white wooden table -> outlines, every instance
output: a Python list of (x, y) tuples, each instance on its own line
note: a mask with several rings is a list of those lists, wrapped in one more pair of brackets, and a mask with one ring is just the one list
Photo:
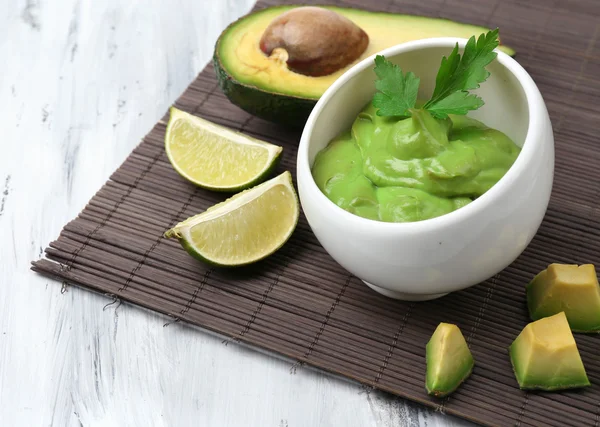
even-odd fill
[(0, 0), (0, 145), (0, 426), (232, 426), (289, 427), (320, 426), (451, 426), (465, 423), (378, 392), (362, 393), (358, 385), (306, 369), (290, 375), (290, 363), (234, 344), (224, 346), (220, 339), (180, 323), (162, 327), (167, 318), (129, 305), (107, 306), (108, 299), (71, 286), (63, 295), (60, 284), (29, 271), (29, 262), (40, 257), (45, 246), (57, 236), (62, 226), (74, 217), (209, 60), (218, 34), (227, 24), (250, 9), (253, 0)]

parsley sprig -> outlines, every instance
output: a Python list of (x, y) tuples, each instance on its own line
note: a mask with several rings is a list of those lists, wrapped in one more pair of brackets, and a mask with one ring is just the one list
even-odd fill
[(374, 70), (378, 78), (375, 83), (376, 89), (379, 91), (375, 93), (373, 100), (373, 104), (378, 110), (377, 114), (381, 116), (403, 116), (408, 115), (408, 110), (414, 107), (417, 99), (418, 91), (420, 80), (414, 73), (410, 72), (404, 74), (399, 66), (390, 62), (383, 56), (377, 55), (375, 59), (376, 65)]
[[(478, 88), (491, 75), (485, 68), (498, 56), (494, 50), (499, 44), (498, 37), (498, 28), (485, 34), (481, 34), (477, 40), (474, 36), (469, 39), (461, 56), (456, 45), (448, 57), (443, 56), (436, 80), (436, 85), (431, 98), (422, 107), (434, 117), (444, 119), (450, 114), (465, 115), (471, 110), (475, 110), (484, 105), (484, 101), (478, 96), (467, 91)], [(411, 72), (405, 74), (399, 66), (390, 62), (378, 54), (375, 59), (375, 71), (377, 78), (375, 84), (377, 91), (373, 99), (373, 105), (378, 109), (377, 114), (381, 116), (410, 116), (409, 110), (415, 107), (420, 79)]]

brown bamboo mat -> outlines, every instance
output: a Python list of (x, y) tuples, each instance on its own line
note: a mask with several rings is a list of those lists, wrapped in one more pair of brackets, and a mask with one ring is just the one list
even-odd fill
[[(556, 140), (556, 181), (548, 212), (539, 232), (524, 254), (511, 266), (483, 284), (429, 303), (404, 303), (379, 296), (341, 268), (322, 250), (303, 217), (291, 240), (276, 254), (257, 265), (231, 272), (210, 268), (190, 258), (176, 242), (162, 238), (163, 231), (177, 222), (202, 211), (226, 197), (190, 186), (171, 168), (163, 150), (165, 115), (76, 218), (65, 226), (58, 239), (46, 249), (46, 258), (33, 263), (34, 270), (137, 304), (236, 339), (298, 360), (296, 367), (306, 363), (480, 423), (492, 425), (598, 425), (600, 413), (600, 336), (575, 336), (593, 386), (585, 390), (556, 393), (528, 393), (518, 390), (506, 349), (528, 321), (523, 288), (532, 276), (551, 262), (594, 263), (600, 267), (600, 227), (599, 223), (600, 155), (598, 136), (600, 115), (600, 1), (596, 0), (371, 0), (341, 0), (338, 4), (381, 10), (438, 16), (500, 28), (504, 42), (518, 50), (518, 60), (528, 69), (544, 94), (553, 121)], [(209, 64), (176, 102), (176, 107), (285, 147), (280, 170), (295, 171), (296, 146), (300, 135), (253, 117), (230, 104), (217, 87), (213, 68)], [(434, 400), (424, 392), (425, 361), (423, 348), (439, 321), (458, 323), (465, 335), (477, 362), (472, 377), (447, 400)], [(257, 9), (270, 4), (260, 1)]]

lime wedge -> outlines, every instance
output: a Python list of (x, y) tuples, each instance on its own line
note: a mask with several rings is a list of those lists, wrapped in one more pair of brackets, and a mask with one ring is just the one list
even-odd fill
[(189, 218), (166, 232), (164, 237), (177, 238), (189, 254), (202, 261), (221, 266), (238, 266), (252, 263), (262, 259), (275, 252), (288, 240), (295, 228), (299, 217), (299, 207), (298, 200), (289, 171), (251, 189), (243, 191), (195, 216)]
[(281, 147), (267, 143), (223, 127), (172, 107), (165, 137), (165, 147), (168, 158), (176, 171), (186, 179), (199, 186), (208, 189), (218, 191), (238, 191), (253, 186), (265, 179), (275, 167), (282, 151)]

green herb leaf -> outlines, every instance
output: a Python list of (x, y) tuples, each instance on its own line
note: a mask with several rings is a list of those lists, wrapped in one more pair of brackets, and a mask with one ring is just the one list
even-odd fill
[(466, 114), (470, 110), (480, 108), (484, 103), (482, 99), (467, 92), (468, 90), (475, 89), (489, 77), (489, 72), (484, 68), (498, 56), (494, 50), (499, 44), (498, 37), (498, 28), (485, 34), (481, 34), (477, 40), (472, 36), (466, 44), (462, 58), (458, 51), (458, 43), (448, 58), (443, 57), (436, 79), (436, 84), (432, 98), (422, 107), (438, 118), (445, 118), (449, 114)]
[(465, 91), (458, 91), (439, 101), (427, 108), (427, 110), (434, 118), (445, 119), (449, 114), (462, 115), (466, 115), (471, 110), (475, 110), (484, 105), (484, 101), (481, 98), (474, 94), (470, 94)]
[(377, 91), (373, 98), (373, 105), (377, 109), (377, 115), (382, 116), (408, 116), (408, 110), (414, 107), (417, 99), (418, 90), (420, 79), (411, 72), (404, 74), (400, 67), (386, 60), (384, 56), (377, 55), (375, 59), (375, 66), (374, 70), (378, 78), (375, 83)]

